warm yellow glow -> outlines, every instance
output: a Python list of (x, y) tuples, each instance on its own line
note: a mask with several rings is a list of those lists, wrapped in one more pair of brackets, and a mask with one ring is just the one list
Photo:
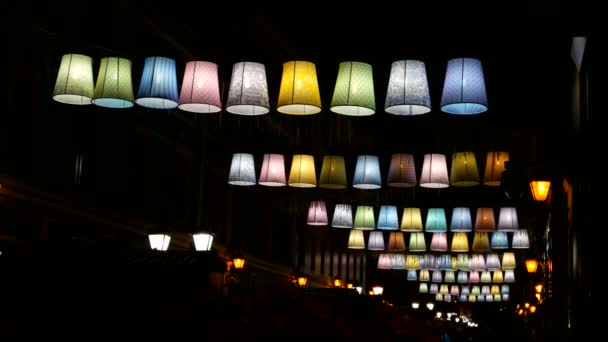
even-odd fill
[(353, 284), (351, 283), (347, 283), (347, 286), (345, 286), (349, 289), (352, 289), (353, 288)]
[(520, 308), (520, 304), (517, 304), (516, 307), (516, 309), (519, 309)]
[(531, 191), (533, 196), (534, 200), (539, 201), (545, 201), (548, 195), (550, 187), (550, 181), (531, 181), (530, 184)]
[(535, 313), (536, 311), (536, 306), (530, 306), (529, 308), (529, 312), (531, 313)]
[(536, 299), (540, 302), (538, 303), (542, 303), (541, 295), (540, 293), (536, 293), (535, 295)]
[(524, 302), (524, 306), (526, 309), (530, 307), (530, 305), (527, 301), (525, 304)]
[(533, 259), (527, 259), (525, 262), (526, 268), (529, 274), (530, 273), (535, 273), (537, 269), (538, 265), (538, 264), (537, 260)]
[(542, 284), (539, 284), (535, 285), (535, 290), (537, 293), (541, 293), (543, 289), (543, 285)]
[(304, 286), (306, 285), (308, 280), (307, 277), (301, 276), (297, 278), (298, 285), (300, 286)]
[(373, 290), (369, 290), (368, 293), (368, 295), (374, 295), (374, 294)]
[(522, 315), (524, 310), (523, 309), (519, 309), (518, 314), (518, 315)]
[(291, 61), (283, 64), (283, 72), (279, 95), (277, 111), (285, 114), (302, 115), (315, 114), (321, 112), (321, 101), (315, 64), (305, 61)]
[(316, 187), (317, 184), (315, 166), (314, 161), (314, 157), (311, 155), (294, 155), (293, 158), (288, 182), (289, 186), (296, 187)]
[(342, 286), (342, 282), (341, 279), (334, 279), (334, 283), (333, 281), (335, 287), (340, 287)]
[(549, 259), (547, 261), (547, 268), (549, 273), (552, 273), (552, 261), (553, 260)]
[(242, 269), (244, 268), (245, 260), (244, 258), (237, 257), (233, 259), (233, 262), (235, 269)]

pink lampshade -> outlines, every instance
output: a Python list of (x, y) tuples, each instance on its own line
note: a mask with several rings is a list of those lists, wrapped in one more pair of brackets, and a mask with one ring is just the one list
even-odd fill
[(447, 251), (448, 249), (447, 233), (433, 233), (430, 248), (431, 251)]
[(280, 154), (264, 154), (264, 157), (259, 179), (258, 184), (266, 186), (285, 186), (286, 184), (285, 164), (284, 160), (284, 156)]
[(321, 201), (312, 201), (309, 207), (307, 223), (309, 225), (321, 226), (322, 225), (328, 225), (328, 217), (326, 209), (325, 202)]
[(187, 63), (182, 84), (178, 108), (186, 111), (200, 113), (215, 113), (221, 111), (221, 103), (219, 90), (218, 71), (218, 67), (216, 63), (201, 61), (191, 61)]

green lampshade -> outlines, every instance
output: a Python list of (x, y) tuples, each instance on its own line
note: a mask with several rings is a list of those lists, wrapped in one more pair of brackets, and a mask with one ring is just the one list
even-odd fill
[(77, 105), (89, 105), (93, 96), (94, 87), (92, 61), (91, 57), (79, 54), (65, 54), (62, 58), (55, 85), (52, 97), (56, 101), (63, 103)]
[(102, 58), (93, 97), (93, 103), (98, 106), (112, 108), (128, 108), (134, 106), (134, 99), (131, 74), (132, 64), (130, 60), (124, 58), (110, 57)]
[(479, 172), (475, 154), (472, 152), (455, 152), (452, 156), (451, 170), (450, 175), (450, 184), (453, 186), (460, 186), (464, 187), (471, 186), (476, 186), (480, 184)]
[(359, 62), (342, 62), (339, 66), (338, 75), (332, 99), (330, 110), (336, 113), (351, 116), (367, 116), (375, 114), (375, 101), (372, 68), (370, 64)]
[(354, 229), (367, 230), (371, 230), (375, 229), (375, 220), (373, 208), (372, 206), (358, 206), (356, 211), (354, 225)]

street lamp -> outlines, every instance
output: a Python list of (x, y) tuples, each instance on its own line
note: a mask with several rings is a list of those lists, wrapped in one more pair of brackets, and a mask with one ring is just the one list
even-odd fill
[(234, 267), (236, 270), (240, 270), (244, 268), (245, 263), (245, 259), (243, 255), (239, 253), (238, 253), (234, 255), (232, 260)]

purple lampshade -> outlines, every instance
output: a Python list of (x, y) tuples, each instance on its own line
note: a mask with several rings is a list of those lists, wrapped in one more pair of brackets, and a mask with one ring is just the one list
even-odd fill
[(218, 71), (218, 67), (215, 63), (203, 61), (191, 61), (186, 64), (179, 100), (178, 108), (185, 111), (199, 113), (215, 113), (221, 111), (221, 104), (219, 88)]
[(328, 225), (328, 217), (325, 202), (321, 201), (314, 201), (310, 203), (308, 214), (307, 224), (310, 225), (320, 226), (324, 225)]

